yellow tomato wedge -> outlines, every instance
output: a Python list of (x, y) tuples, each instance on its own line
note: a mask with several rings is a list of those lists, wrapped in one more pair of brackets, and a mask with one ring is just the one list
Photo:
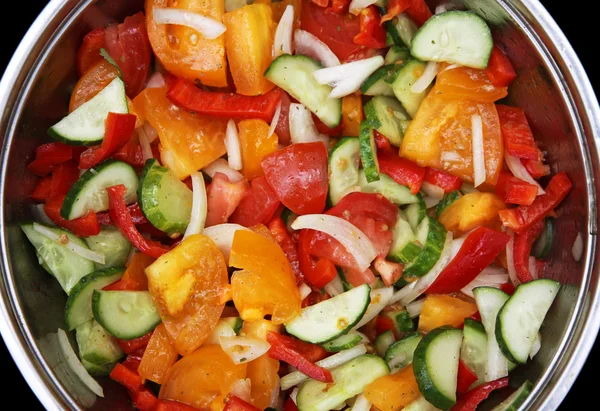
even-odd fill
[(358, 137), (359, 135), (360, 124), (364, 118), (362, 100), (362, 96), (359, 94), (352, 94), (342, 98), (342, 136), (351, 136)]
[(457, 235), (461, 235), (479, 226), (484, 225), (493, 228), (499, 224), (499, 211), (506, 208), (505, 204), (495, 193), (479, 192), (473, 192), (465, 195), (459, 198), (452, 203), (443, 211), (439, 217), (439, 221), (447, 230), (452, 231)]
[(387, 375), (379, 378), (366, 387), (364, 393), (365, 397), (378, 409), (382, 411), (394, 411), (399, 410), (409, 404), (421, 395), (419, 389), (411, 364), (396, 373)]
[(477, 312), (477, 307), (474, 303), (465, 301), (461, 299), (447, 295), (427, 295), (424, 302), (419, 320), (418, 330), (422, 332), (426, 333), (438, 327), (446, 325), (457, 327), (463, 324), (464, 320)]
[(274, 133), (270, 136), (268, 135), (270, 126), (265, 121), (258, 119), (240, 121), (238, 125), (240, 143), (242, 158), (242, 168), (241, 172), (248, 180), (264, 175), (261, 163), (263, 157), (277, 150), (278, 136)]
[(159, 384), (163, 383), (166, 375), (171, 366), (177, 361), (179, 355), (171, 339), (166, 330), (164, 324), (159, 324), (155, 329), (144, 352), (137, 372), (144, 378)]

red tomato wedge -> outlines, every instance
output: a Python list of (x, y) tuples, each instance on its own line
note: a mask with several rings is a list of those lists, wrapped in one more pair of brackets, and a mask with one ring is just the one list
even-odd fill
[(268, 183), (265, 177), (261, 176), (252, 180), (250, 189), (244, 198), (240, 202), (237, 208), (230, 217), (229, 222), (239, 224), (247, 227), (251, 227), (258, 224), (264, 224), (268, 223), (279, 206), (280, 202), (276, 194)]
[(100, 53), (101, 49), (105, 47), (105, 33), (103, 28), (97, 28), (86, 34), (78, 51), (76, 57), (77, 61), (78, 75), (81, 76), (91, 67), (103, 59), (103, 57)]
[(228, 177), (221, 173), (215, 173), (211, 182), (207, 188), (207, 193), (208, 211), (206, 221), (206, 226), (211, 226), (227, 222), (228, 219), (238, 206), (240, 202), (248, 192), (248, 185), (245, 179), (235, 183), (230, 182)]

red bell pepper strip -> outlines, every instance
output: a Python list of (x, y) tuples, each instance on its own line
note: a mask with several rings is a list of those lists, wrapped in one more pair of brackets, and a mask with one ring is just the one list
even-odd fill
[[(293, 338), (284, 336), (270, 331), (267, 335), (267, 340), (271, 345), (269, 352), (270, 357), (287, 363), (295, 367), (300, 371), (310, 377), (316, 380), (329, 383), (333, 382), (332, 376), (330, 371), (319, 366), (307, 358), (308, 353), (302, 349), (303, 353), (299, 352), (298, 348), (303, 347), (296, 341), (290, 342), (287, 340), (294, 340)], [(315, 345), (314, 347), (322, 348)]]
[(412, 6), (407, 9), (406, 13), (418, 26), (422, 26), (429, 18), (433, 16), (433, 15), (429, 8), (425, 2), (425, 0), (412, 0)]
[(488, 78), (495, 87), (508, 87), (517, 76), (517, 75), (510, 61), (500, 48), (494, 45), (488, 63), (488, 65), (485, 71)]
[(509, 171), (501, 171), (495, 189), (497, 195), (506, 203), (522, 205), (529, 205), (533, 203), (538, 193), (538, 187), (525, 181), (513, 176)]
[(565, 172), (560, 172), (553, 176), (546, 188), (546, 194), (537, 197), (531, 205), (525, 206), (521, 206), (514, 208), (499, 211), (500, 218), (503, 224), (517, 233), (524, 232), (551, 213), (563, 200), (571, 190), (572, 184)]
[[(224, 411), (261, 411), (260, 409), (249, 403), (234, 395), (231, 395), (228, 399), (224, 408)], [(175, 411), (177, 410), (172, 410)]]
[(469, 391), (469, 387), (478, 379), (477, 375), (464, 363), (462, 359), (459, 359), (458, 373), (457, 382), (457, 394), (463, 394)]
[(217, 118), (250, 119), (261, 119), (268, 122), (272, 120), (274, 114), (277, 106), (281, 98), (281, 90), (276, 88), (262, 95), (256, 96), (244, 96), (239, 94), (207, 91), (200, 89), (190, 82), (179, 78), (167, 92), (167, 97), (176, 105), (199, 114)]
[(136, 372), (137, 374), (139, 366), (141, 362), (141, 357), (140, 357), (133, 355), (128, 355), (126, 359), (121, 364), (123, 365), (132, 371)]
[(277, 216), (269, 222), (268, 227), (276, 241), (280, 246), (287, 258), (290, 264), (296, 279), (296, 284), (299, 285), (305, 281), (301, 271), (297, 247), (296, 243), (288, 231), (286, 226), (281, 217)]
[[(168, 400), (159, 400), (154, 411), (198, 411), (198, 409), (190, 405), (181, 402)], [(251, 406), (253, 408), (247, 408), (248, 411), (253, 410), (259, 410), (255, 407)], [(227, 406), (223, 409), (227, 410)]]
[(99, 61), (103, 60), (103, 56), (100, 54), (100, 50), (105, 47), (105, 43), (104, 38), (105, 34), (103, 28), (97, 28), (86, 34), (76, 56), (78, 72), (79, 76), (83, 75), (87, 70)]
[(542, 177), (550, 174), (550, 168), (547, 164), (546, 166), (541, 159), (533, 160), (525, 159), (521, 159), (521, 162), (529, 173), (534, 179), (538, 179)]
[(298, 246), (297, 250), (298, 254), (299, 266), (303, 276), (310, 285), (317, 289), (323, 288), (327, 284), (333, 280), (337, 274), (335, 266), (332, 262), (325, 258), (321, 258), (317, 261), (309, 254), (308, 250), (311, 239), (310, 231), (306, 230), (302, 230), (299, 237)]
[(381, 23), (385, 22), (392, 19), (405, 11), (412, 6), (414, 0), (389, 0), (386, 7), (387, 12), (381, 19)]
[(292, 399), (288, 397), (285, 402), (284, 404), (283, 411), (298, 411), (298, 408), (296, 404)]
[(449, 174), (443, 171), (428, 167), (425, 172), (424, 181), (433, 184), (442, 188), (446, 193), (458, 190), (462, 187), (463, 182), (459, 177)]
[(280, 204), (278, 197), (266, 180), (265, 176), (261, 176), (253, 179), (251, 182), (250, 187), (246, 195), (239, 203), (237, 207), (230, 217), (229, 222), (238, 224), (249, 227), (259, 224), (267, 224), (271, 219)]
[(376, 130), (374, 130), (374, 138), (376, 146), (379, 152), (380, 151), (385, 151), (383, 152), (391, 151), (392, 149), (391, 143), (389, 141), (385, 136), (381, 134)]
[(386, 48), (386, 34), (381, 25), (381, 18), (378, 9), (372, 5), (361, 10), (359, 23), (360, 31), (353, 39), (354, 43), (358, 45), (370, 48)]
[(465, 240), (458, 253), (426, 291), (427, 294), (446, 294), (459, 291), (473, 280), (497, 257), (500, 252), (504, 250), (507, 244), (510, 240), (510, 236), (483, 226), (480, 226), (469, 234)]
[[(156, 397), (148, 388), (144, 387), (136, 392), (129, 392), (132, 402), (135, 408), (139, 411), (154, 411), (159, 409), (159, 404), (164, 401), (159, 401)], [(189, 407), (187, 409), (191, 408), (193, 409), (195, 408)]]
[(534, 137), (529, 125), (523, 109), (518, 107), (513, 107), (502, 105), (496, 105), (497, 111), (499, 116), (500, 124), (506, 150), (511, 155), (522, 159), (539, 160), (541, 153), (535, 142)]
[(508, 282), (500, 285), (499, 289), (509, 295), (512, 295), (516, 289), (516, 288), (512, 283)]
[(72, 220), (67, 220), (60, 216), (60, 212), (65, 196), (63, 195), (57, 197), (48, 199), (44, 207), (44, 211), (46, 214), (55, 224), (72, 232), (79, 237), (87, 237), (99, 234), (101, 228), (95, 213), (91, 211), (85, 216)]
[(67, 162), (57, 165), (52, 172), (52, 178), (49, 195), (49, 198), (53, 198), (67, 194), (72, 185), (79, 179), (79, 170), (76, 163), (70, 160)]
[(34, 189), (30, 195), (31, 198), (36, 201), (45, 202), (49, 198), (52, 181), (52, 176), (47, 176), (40, 179), (37, 183)]
[(517, 276), (522, 283), (525, 283), (533, 280), (533, 277), (529, 269), (529, 259), (531, 252), (532, 245), (542, 232), (544, 230), (545, 224), (543, 220), (541, 220), (534, 224), (527, 230), (521, 233), (514, 233), (513, 260)]
[(110, 112), (107, 117), (105, 123), (105, 133), (104, 138), (100, 146), (90, 148), (83, 152), (80, 157), (79, 164), (79, 169), (88, 169), (95, 166), (101, 162), (107, 159), (127, 143), (131, 138), (135, 128), (136, 116), (132, 114), (122, 114)]
[(143, 380), (141, 376), (135, 372), (131, 370), (122, 364), (118, 363), (115, 367), (110, 374), (110, 378), (122, 385), (130, 391), (135, 392), (139, 391), (144, 388)]
[[(133, 167), (137, 167), (140, 168), (144, 166), (144, 158), (141, 146), (137, 140), (137, 139), (132, 138), (112, 156), (112, 158), (125, 162)], [(155, 158), (159, 158), (160, 156), (155, 154)], [(153, 147), (153, 154), (154, 152), (154, 145)]]
[(130, 278), (122, 279), (104, 287), (103, 290), (110, 291), (144, 291), (143, 287), (136, 281)]
[(472, 314), (469, 318), (473, 320), (481, 322), (482, 320), (481, 316), (478, 310), (476, 313)]
[(451, 409), (451, 411), (475, 411), (477, 407), (483, 400), (487, 399), (490, 393), (495, 390), (503, 388), (508, 386), (508, 377), (498, 379), (478, 386), (459, 397), (458, 401), (456, 403)]
[(276, 335), (271, 338), (277, 339), (279, 344), (284, 346), (298, 353), (304, 357), (311, 362), (315, 362), (320, 360), (324, 358), (328, 355), (327, 351), (318, 345), (302, 341), (293, 337), (285, 335), (274, 333)]
[(62, 143), (54, 142), (56, 143), (49, 143), (41, 145), (36, 148), (35, 160), (28, 165), (28, 170), (34, 174), (41, 176), (45, 176), (53, 170), (56, 165), (63, 163), (73, 158), (73, 147)]
[(122, 234), (137, 248), (142, 252), (154, 258), (158, 258), (163, 254), (169, 251), (170, 248), (152, 240), (148, 240), (141, 235), (135, 226), (132, 218), (127, 208), (124, 198), (126, 191), (125, 185), (119, 185), (107, 188), (109, 200), (109, 212), (111, 219)]
[(376, 317), (375, 328), (377, 335), (379, 335), (387, 331), (392, 331), (395, 338), (398, 338), (397, 328), (396, 327), (393, 320), (391, 318), (384, 316), (380, 315)]
[(331, 7), (326, 8), (326, 12), (328, 12), (338, 14), (345, 14), (348, 10), (349, 5), (351, 2), (351, 0), (332, 0), (331, 3)]
[[(137, 202), (127, 206), (128, 211), (132, 218), (135, 225), (147, 224), (148, 221), (141, 210)], [(109, 212), (101, 212), (97, 214), (98, 222), (102, 225), (112, 225), (113, 223), (110, 217)]]
[(416, 194), (420, 191), (422, 183), (425, 177), (426, 169), (407, 159), (401, 157), (394, 153), (388, 152), (378, 152), (378, 158), (380, 170), (383, 173), (387, 175), (399, 184), (409, 187), (412, 193)]

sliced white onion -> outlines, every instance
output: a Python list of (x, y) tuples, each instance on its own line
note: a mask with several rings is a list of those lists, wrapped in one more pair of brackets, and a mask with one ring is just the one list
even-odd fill
[(322, 232), (329, 235), (342, 244), (346, 251), (353, 255), (357, 263), (357, 268), (361, 271), (365, 271), (370, 265), (377, 255), (377, 251), (367, 236), (356, 227), (346, 220), (335, 216), (323, 214), (310, 214), (297, 217), (290, 227), (295, 230), (306, 229), (311, 229)]
[(145, 130), (143, 126), (137, 129), (137, 131), (139, 140), (142, 151), (143, 158), (145, 163), (148, 159), (154, 158), (151, 146), (149, 140), (149, 139)]
[(244, 179), (243, 175), (238, 171), (231, 168), (226, 160), (222, 158), (219, 158), (211, 163), (204, 167), (203, 170), (210, 178), (213, 178), (216, 173), (221, 173), (227, 176), (230, 182), (234, 183), (240, 181)]
[(249, 231), (249, 229), (238, 224), (225, 223), (205, 228), (202, 233), (210, 238), (214, 242), (216, 246), (223, 255), (225, 259), (226, 263), (228, 263), (234, 236), (236, 231), (241, 230)]
[(440, 72), (442, 72), (452, 70), (456, 68), (462, 67), (460, 65), (456, 64), (451, 64), (449, 65)]
[(146, 134), (147, 139), (148, 137), (148, 142), (151, 143), (158, 137), (158, 133), (156, 129), (148, 122), (143, 123), (143, 128)]
[(530, 256), (529, 259), (528, 264), (530, 273), (533, 279), (535, 280), (539, 278), (537, 270), (536, 262), (536, 258), (534, 256)]
[(250, 378), (242, 378), (244, 379), (239, 379), (235, 381), (232, 385), (230, 389), (230, 394), (235, 396), (247, 402), (251, 402), (251, 382)]
[(333, 87), (333, 89), (329, 96), (331, 98), (340, 98), (353, 93), (357, 91), (364, 82), (370, 75), (384, 64), (384, 58), (378, 55), (373, 57), (342, 64), (337, 66), (329, 67), (318, 70), (312, 74), (319, 84), (327, 84)]
[(538, 333), (535, 340), (530, 353), (529, 355), (530, 359), (533, 359), (536, 354), (537, 356), (537, 354), (541, 348), (541, 335), (542, 334)]
[(297, 403), (297, 396), (299, 389), (297, 386), (296, 388), (294, 388), (290, 394), (290, 397), (295, 404)]
[(77, 355), (74, 351), (70, 343), (67, 335), (65, 331), (59, 328), (57, 333), (58, 343), (68, 365), (73, 371), (85, 386), (89, 388), (92, 392), (101, 397), (104, 397), (103, 390), (96, 380), (89, 374), (80, 361)]
[(294, 7), (291, 5), (287, 5), (285, 10), (279, 22), (275, 33), (272, 52), (273, 59), (274, 59), (283, 54), (292, 54), (292, 33), (294, 18)]
[(326, 67), (330, 67), (340, 65), (340, 62), (338, 58), (325, 43), (312, 34), (304, 30), (299, 29), (294, 32), (295, 53), (309, 56), (318, 60)]
[(312, 290), (307, 284), (303, 283), (302, 283), (299, 288), (300, 296), (303, 301), (312, 291)]
[(192, 235), (202, 233), (205, 226), (207, 214), (207, 196), (204, 178), (201, 172), (195, 172), (191, 174), (192, 188), (192, 195), (193, 193), (191, 215), (189, 223), (184, 234), (184, 239)]
[(329, 137), (318, 132), (315, 125), (310, 112), (304, 105), (300, 104), (292, 103), (289, 109), (289, 124), (291, 140), (292, 144), (315, 142), (322, 141), (328, 148), (329, 144)]
[(272, 136), (274, 133), (278, 124), (279, 119), (281, 112), (281, 108), (282, 104), (280, 100), (277, 106), (275, 112), (271, 121), (269, 130), (268, 135), (268, 137)]
[(439, 4), (435, 9), (435, 13), (433, 14), (440, 14), (446, 12), (448, 9), (446, 4)]
[(505, 160), (508, 167), (514, 176), (526, 182), (534, 185), (538, 187), (538, 195), (541, 195), (545, 194), (545, 191), (536, 180), (533, 179), (525, 167), (524, 167), (519, 158), (512, 156), (505, 151)]
[(231, 325), (227, 322), (223, 320), (219, 320), (218, 322), (207, 338), (204, 343), (206, 345), (220, 345), (220, 337), (233, 337), (237, 335)]
[(429, 209), (436, 206), (440, 203), (441, 200), (427, 196), (423, 196), (423, 198), (426, 208)]
[(166, 83), (163, 75), (159, 72), (154, 72), (150, 77), (146, 85), (146, 88), (161, 88), (165, 87)]
[(283, 409), (284, 401), (284, 397), (282, 392), (281, 394), (280, 384), (280, 380), (279, 375), (275, 375), (276, 381), (275, 385), (271, 391), (271, 395), (269, 405), (270, 408), (273, 408), (279, 411)]
[(47, 215), (44, 210), (44, 204), (34, 204), (36, 205), (32, 205), (32, 214), (34, 215), (35, 219), (40, 221), (42, 223), (51, 226), (56, 226), (56, 225)]
[(507, 267), (508, 272), (511, 282), (515, 287), (522, 283), (521, 282), (518, 277), (514, 263), (514, 233), (508, 228), (507, 232), (511, 237), (506, 247), (506, 251)]
[[(365, 344), (360, 344), (347, 350), (340, 351), (336, 354), (316, 362), (315, 364), (323, 368), (330, 369), (334, 368), (343, 364), (366, 353), (367, 351)], [(295, 371), (289, 374), (288, 374), (281, 378), (281, 389), (284, 391), (305, 381), (309, 377), (299, 371)]]
[(235, 364), (240, 364), (250, 362), (264, 354), (270, 349), (270, 344), (264, 340), (255, 338), (239, 336), (227, 337), (219, 337), (221, 347), (226, 354), (230, 357)]
[(427, 182), (428, 181), (423, 181), (421, 188), (421, 189), (425, 194), (434, 199), (440, 200), (443, 199), (445, 193), (444, 190), (440, 187), (434, 184)]
[(370, 411), (372, 405), (369, 401), (365, 396), (364, 394), (359, 394), (356, 398), (355, 402), (351, 409), (351, 411)]
[(362, 9), (366, 8), (371, 5), (376, 3), (378, 1), (376, 0), (352, 0), (352, 1), (349, 6), (349, 12), (355, 15), (358, 15)]
[(208, 17), (196, 12), (175, 8), (153, 8), (153, 18), (156, 24), (169, 24), (186, 26), (197, 31), (207, 39), (214, 39), (222, 35), (226, 30), (225, 25), (215, 19)]
[(417, 300), (410, 303), (405, 307), (407, 311), (411, 317), (411, 318), (415, 318), (421, 314), (422, 308), (425, 301), (425, 297), (421, 299)]
[(336, 275), (333, 280), (324, 286), (324, 290), (332, 297), (336, 296), (343, 293), (344, 291), (343, 285), (339, 275)]
[(583, 253), (583, 239), (581, 233), (582, 232), (579, 232), (574, 242), (572, 249), (572, 254), (575, 260), (578, 262), (581, 260)]
[(452, 251), (452, 232), (447, 232), (445, 243), (439, 259), (429, 272), (418, 280), (404, 287), (395, 293), (391, 299), (390, 303), (400, 302), (400, 304), (406, 306), (410, 303), (415, 300), (428, 289), (447, 265), (451, 259)]
[(411, 93), (421, 93), (425, 91), (430, 85), (434, 80), (438, 72), (438, 68), (439, 64), (437, 62), (429, 61), (423, 73), (414, 83), (411, 87)]
[(40, 234), (51, 239), (84, 259), (90, 260), (103, 265), (105, 262), (105, 256), (102, 254), (83, 247), (69, 240), (69, 239), (66, 235), (60, 236), (51, 229), (35, 222), (33, 224), (33, 229)]
[(386, 288), (371, 289), (370, 296), (371, 300), (367, 309), (365, 313), (361, 319), (352, 329), (353, 332), (369, 322), (377, 316), (386, 306), (390, 304), (394, 291), (393, 287), (384, 287)]
[(483, 136), (483, 126), (481, 116), (477, 115), (473, 115), (471, 118), (472, 132), (472, 148), (473, 158), (474, 180), (474, 186), (477, 187), (485, 182), (486, 178), (485, 158)]
[(241, 150), (238, 132), (237, 127), (234, 121), (230, 119), (228, 122), (226, 130), (226, 135), (224, 141), (227, 153), (229, 167), (235, 170), (242, 170), (242, 161)]
[(462, 292), (470, 297), (474, 298), (473, 289), (479, 287), (484, 287), (482, 286), (498, 288), (503, 284), (507, 283), (509, 279), (508, 273), (500, 268), (496, 267), (487, 267), (470, 283), (461, 289), (461, 293)]

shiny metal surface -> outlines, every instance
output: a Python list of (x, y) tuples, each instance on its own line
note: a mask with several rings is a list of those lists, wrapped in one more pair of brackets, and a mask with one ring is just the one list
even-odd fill
[[(596, 201), (600, 182), (600, 159), (598, 149), (600, 134), (600, 109), (586, 74), (566, 38), (537, 0), (464, 0), (465, 5), (485, 17), (493, 28), (495, 38), (507, 51), (519, 74), (519, 78), (511, 88), (509, 102), (525, 108), (535, 133), (553, 169), (566, 171), (574, 182), (574, 188), (561, 209), (561, 218), (557, 220), (557, 242), (546, 274), (565, 284), (542, 329), (542, 349), (531, 363), (521, 368), (515, 379), (528, 378), (535, 382), (535, 389), (524, 408), (539, 410), (556, 409), (576, 378), (593, 344), (600, 326), (600, 282), (598, 270)], [(74, 64), (75, 52), (85, 32), (117, 20), (140, 9), (143, 1), (97, 0), (52, 0), (25, 36), (0, 82), (0, 133), (3, 149), (0, 176), (0, 245), (2, 253), (0, 287), (0, 331), (21, 371), (46, 409), (80, 409), (89, 404), (89, 393), (63, 366), (50, 336), (58, 327), (64, 327), (63, 314), (65, 296), (54, 280), (39, 267), (33, 251), (18, 228), (17, 222), (31, 217), (29, 194), (36, 180), (25, 171), (37, 145), (46, 139), (45, 130), (66, 113), (69, 93), (75, 82)], [(103, 381), (107, 398), (96, 401), (94, 409), (131, 409), (124, 390), (108, 381)], [(574, 260), (571, 251), (573, 241), (580, 231), (584, 240), (584, 253), (580, 263)], [(432, 6), (442, 2), (431, 1)]]

